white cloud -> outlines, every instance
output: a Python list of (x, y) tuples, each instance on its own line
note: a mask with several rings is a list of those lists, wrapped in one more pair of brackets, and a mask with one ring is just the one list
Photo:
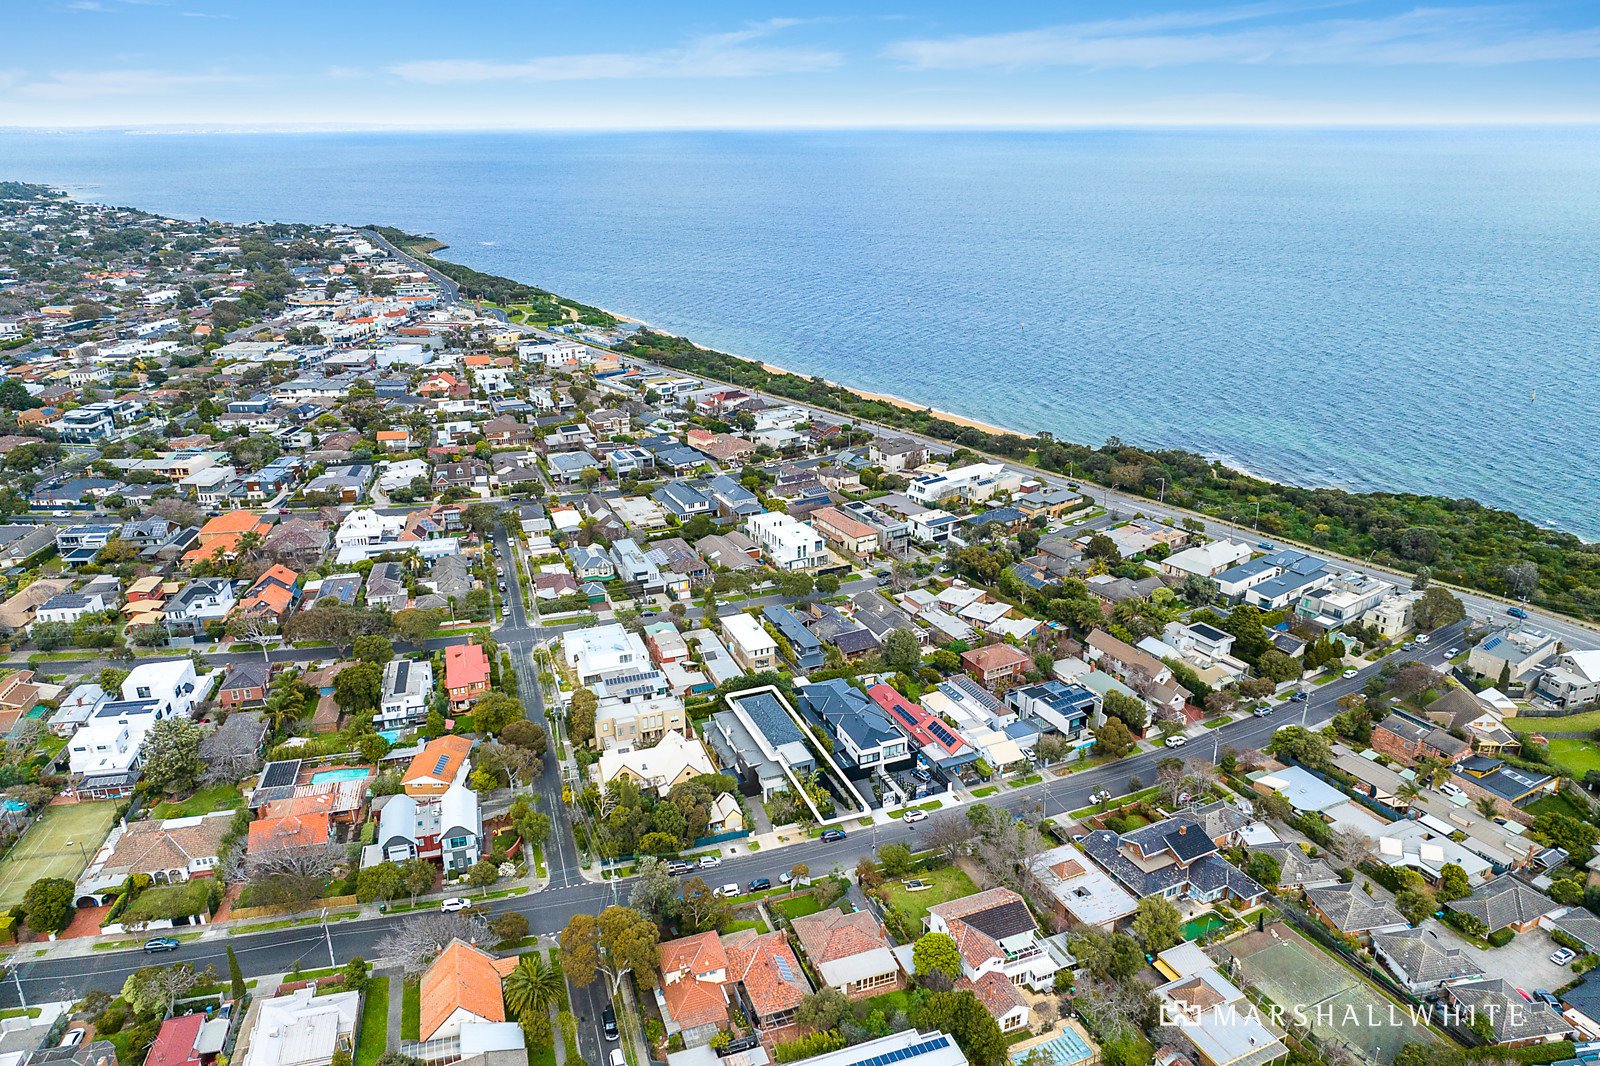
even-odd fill
[(1420, 8), (1380, 19), (1328, 18), (1287, 24), (1273, 21), (1284, 9), (1260, 5), (1068, 24), (1016, 32), (894, 42), (885, 55), (919, 69), (1018, 69), (1054, 66), (1151, 68), (1210, 63), (1245, 65), (1411, 65), (1442, 64), (1476, 66), (1600, 57), (1600, 27), (1565, 29), (1531, 28), (1516, 12), (1505, 8)]
[(429, 84), (468, 83), (495, 81), (571, 81), (661, 78), (733, 78), (820, 71), (836, 68), (842, 60), (838, 52), (801, 47), (755, 45), (751, 43), (807, 21), (795, 19), (771, 19), (738, 30), (695, 38), (683, 47), (636, 53), (604, 52), (546, 56), (514, 62), (461, 59), (419, 60), (388, 67), (390, 72), (407, 81)]
[(258, 83), (261, 79), (253, 76), (217, 73), (183, 73), (146, 69), (121, 69), (123, 70), (64, 71), (52, 72), (45, 80), (23, 81), (15, 87), (19, 95), (40, 100), (90, 100), (104, 97), (161, 95), (212, 87)]

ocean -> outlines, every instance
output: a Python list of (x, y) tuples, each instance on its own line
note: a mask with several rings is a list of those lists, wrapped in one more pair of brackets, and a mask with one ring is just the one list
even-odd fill
[(120, 133), (0, 133), (0, 177), (62, 185), (81, 197), (185, 217), (390, 224), (449, 242), (448, 257), (634, 317), (724, 350), (1015, 428), (1094, 444), (1108, 439), (1200, 451), (1274, 480), (1467, 496), (1594, 539), (1600, 536), (1600, 304), (1600, 141), (1591, 130), (1438, 131), (840, 132), (617, 134), (430, 133), (169, 135)]

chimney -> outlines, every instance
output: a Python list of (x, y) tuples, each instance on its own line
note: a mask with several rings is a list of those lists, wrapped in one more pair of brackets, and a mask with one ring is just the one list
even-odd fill
[(1180, 836), (1186, 835), (1187, 828), (1186, 824), (1181, 824), (1178, 831)]

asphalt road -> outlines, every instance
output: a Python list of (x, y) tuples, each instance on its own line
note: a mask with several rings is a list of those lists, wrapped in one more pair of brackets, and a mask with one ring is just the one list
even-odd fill
[[(233, 945), (247, 974), (286, 973), (298, 962), (307, 967), (326, 965), (329, 942), (339, 963), (358, 955), (370, 960), (381, 957), (384, 932), (412, 916), (392, 915), (319, 927), (232, 936), (221, 940), (187, 944), (171, 955), (148, 957), (139, 951), (105, 952), (85, 957), (16, 962), (16, 978), (0, 983), (0, 1007), (16, 1005), (18, 979), (30, 1001), (38, 1001), (68, 987), (79, 994), (91, 988), (117, 989), (130, 972), (150, 962), (186, 961), (200, 968), (211, 964), (226, 973), (225, 943)], [(626, 905), (630, 882), (593, 883), (576, 876), (577, 858), (567, 826), (568, 811), (559, 801), (559, 780), (554, 781), (554, 803), (549, 803), (549, 778), (540, 784), (554, 823), (550, 886), (539, 892), (488, 903), (491, 914), (512, 909), (528, 916), (533, 933), (558, 934), (575, 913), (596, 913), (614, 901)], [(776, 877), (802, 862), (816, 874), (848, 871), (883, 844), (903, 841), (920, 848), (919, 828), (898, 822), (873, 829), (852, 829), (845, 840), (827, 844), (817, 840), (725, 859), (716, 879), (744, 883), (757, 876)], [(1134, 776), (1147, 785), (1155, 781), (1157, 764), (1172, 752), (1159, 749), (1021, 789), (1009, 790), (984, 801), (991, 806), (1020, 814), (1052, 816), (1090, 805), (1090, 796), (1104, 788), (1123, 795)], [(1213, 759), (1222, 747), (1262, 748), (1277, 729), (1293, 723), (1319, 728), (1336, 712), (1339, 697), (1359, 690), (1378, 666), (1372, 663), (1351, 679), (1340, 678), (1312, 690), (1305, 704), (1285, 704), (1268, 718), (1243, 718), (1188, 741), (1181, 754)], [(580, 1039), (585, 1061), (604, 1062), (598, 1020), (606, 995), (599, 981), (588, 990), (574, 989), (573, 1010), (581, 1016)], [(1389, 657), (1395, 661), (1420, 660), (1439, 668), (1447, 648), (1462, 634), (1460, 623), (1437, 631), (1430, 643)]]

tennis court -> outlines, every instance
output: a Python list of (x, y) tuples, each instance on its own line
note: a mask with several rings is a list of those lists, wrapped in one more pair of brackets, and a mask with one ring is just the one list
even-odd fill
[(101, 846), (115, 819), (116, 801), (97, 801), (47, 807), (0, 862), (0, 908), (8, 908), (21, 902), (28, 888), (39, 878), (57, 877), (75, 881)]
[(1346, 1045), (1351, 1050), (1389, 1064), (1406, 1043), (1432, 1043), (1436, 1038), (1430, 1029), (1412, 1021), (1405, 1008), (1376, 991), (1346, 966), (1282, 925), (1229, 942), (1226, 949), (1239, 961), (1241, 980), (1258, 988), (1270, 1001), (1284, 1009), (1286, 1022), (1295, 1021), (1296, 1010), (1319, 1039)]

